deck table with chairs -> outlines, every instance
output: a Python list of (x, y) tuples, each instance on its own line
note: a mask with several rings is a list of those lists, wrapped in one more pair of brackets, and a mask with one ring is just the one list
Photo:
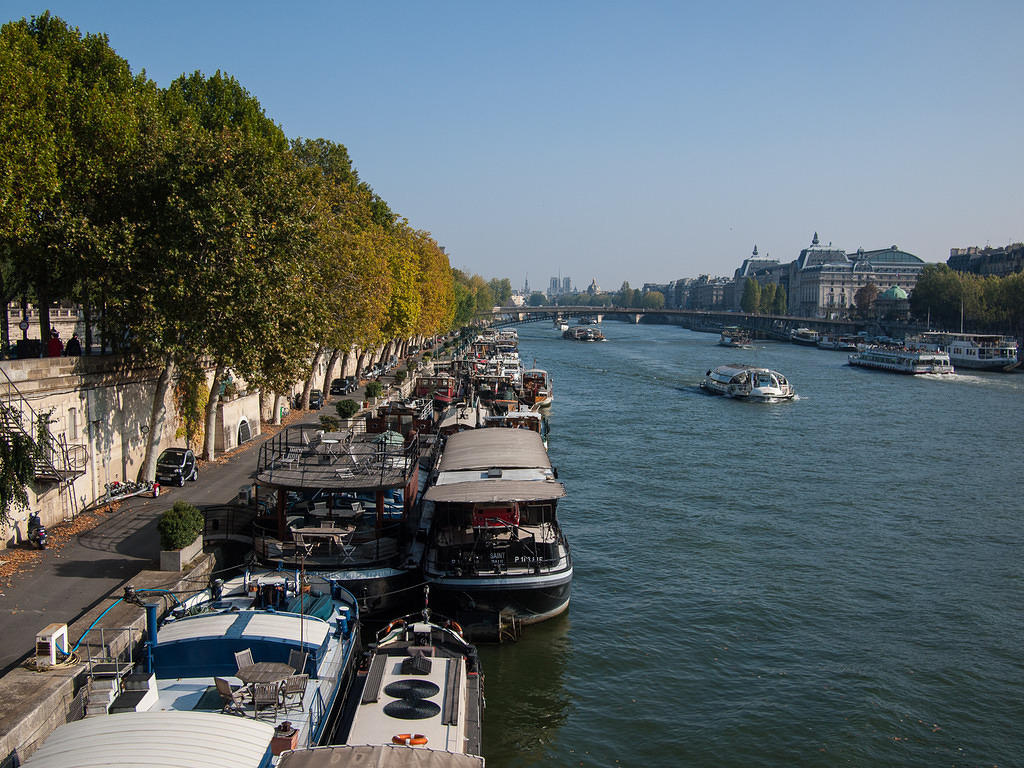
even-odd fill
[(237, 667), (236, 676), (244, 685), (234, 688), (228, 679), (215, 677), (215, 684), (223, 703), (223, 711), (247, 716), (251, 704), (253, 717), (260, 718), (272, 714), (276, 723), (278, 713), (297, 707), (304, 710), (303, 697), (310, 677), (305, 671), (309, 653), (291, 650), (288, 663), (263, 661), (255, 663), (250, 649), (235, 653)]

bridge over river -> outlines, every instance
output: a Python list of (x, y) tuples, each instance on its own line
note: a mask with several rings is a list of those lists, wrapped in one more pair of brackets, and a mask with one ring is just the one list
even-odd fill
[(925, 329), (903, 323), (868, 320), (831, 319), (707, 310), (671, 309), (650, 309), (580, 306), (547, 306), (525, 307), (497, 308), (476, 315), (479, 319), (492, 321), (494, 325), (508, 325), (584, 317), (591, 317), (601, 322), (607, 319), (635, 323), (674, 324), (695, 330), (716, 331), (725, 326), (740, 326), (751, 330), (759, 338), (789, 339), (790, 331), (797, 328), (808, 328), (830, 335), (854, 335), (861, 330), (876, 335), (901, 336)]

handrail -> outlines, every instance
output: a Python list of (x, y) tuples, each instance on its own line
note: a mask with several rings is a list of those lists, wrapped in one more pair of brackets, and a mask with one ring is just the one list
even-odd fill
[[(8, 388), (3, 397), (2, 407), (6, 410), (8, 417), (4, 421), (7, 426), (14, 427), (23, 435), (31, 439), (38, 447), (37, 455), (40, 462), (56, 476), (63, 479), (72, 469), (65, 435), (55, 437), (50, 430), (47, 422), (41, 446), (38, 427), (41, 423), (42, 416), (34, 409), (1, 365), (0, 370)], [(36, 434), (29, 433), (24, 424), (27, 409), (31, 424)]]

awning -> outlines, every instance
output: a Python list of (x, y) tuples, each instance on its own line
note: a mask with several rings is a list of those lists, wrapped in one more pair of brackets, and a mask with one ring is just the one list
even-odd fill
[(531, 430), (496, 428), (486, 428), (466, 431), (451, 435), (448, 439), (438, 468), (440, 472), (479, 469), (500, 468), (551, 467), (541, 436)]
[(521, 480), (483, 479), (481, 480), (434, 486), (427, 490), (424, 496), (425, 500), (436, 502), (463, 503), (481, 503), (541, 501), (561, 498), (566, 495), (563, 483), (551, 480), (538, 481)]
[(361, 766), (367, 768), (483, 768), (485, 762), (482, 757), (420, 747), (389, 745), (368, 746), (331, 746), (286, 752), (281, 758), (277, 768), (340, 768), (344, 766)]

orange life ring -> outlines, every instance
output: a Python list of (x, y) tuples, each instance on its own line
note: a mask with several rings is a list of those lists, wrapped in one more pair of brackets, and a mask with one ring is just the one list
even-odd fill
[(452, 620), (447, 623), (447, 627), (452, 628), (461, 636), (464, 634), (463, 630), (459, 624), (456, 621)]
[(385, 636), (391, 632), (395, 627), (402, 626), (406, 623), (404, 619), (396, 619), (388, 624), (384, 632)]
[(398, 734), (392, 737), (393, 744), (409, 745), (413, 746), (426, 745), (428, 741), (427, 737), (422, 734)]

